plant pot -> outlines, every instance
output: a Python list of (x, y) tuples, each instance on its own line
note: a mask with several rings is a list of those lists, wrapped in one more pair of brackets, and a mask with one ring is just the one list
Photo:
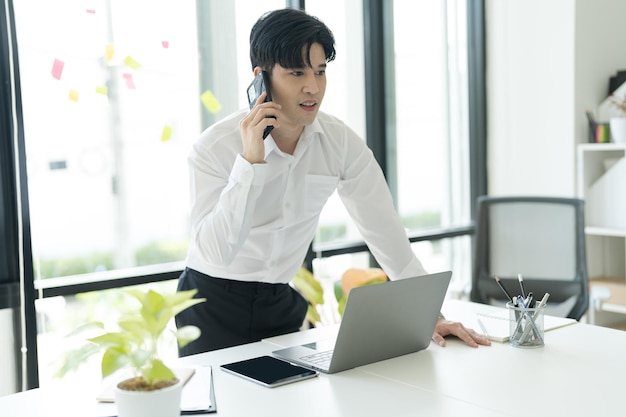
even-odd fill
[(626, 117), (614, 117), (610, 119), (610, 130), (612, 138), (614, 143), (626, 144)]
[(179, 380), (176, 384), (165, 388), (151, 391), (133, 391), (122, 389), (117, 386), (115, 388), (115, 401), (118, 412), (118, 417), (179, 417), (181, 412), (180, 409), (183, 382)]

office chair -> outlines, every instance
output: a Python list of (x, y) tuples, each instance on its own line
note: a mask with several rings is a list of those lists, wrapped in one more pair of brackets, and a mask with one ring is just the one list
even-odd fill
[(540, 300), (546, 292), (550, 294), (546, 309), (546, 314), (580, 320), (589, 307), (589, 295), (584, 227), (584, 201), (579, 199), (548, 197), (496, 197), (482, 196), (477, 199), (477, 214), (474, 244), (474, 262), (470, 297), (471, 301), (501, 306), (507, 304), (506, 296), (493, 277), (498, 276), (502, 284), (511, 295), (515, 296), (521, 292), (518, 274), (522, 275), (526, 292), (532, 291), (535, 300)]

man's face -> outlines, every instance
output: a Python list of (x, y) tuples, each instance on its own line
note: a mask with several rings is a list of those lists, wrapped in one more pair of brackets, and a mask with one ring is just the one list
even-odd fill
[(277, 63), (273, 68), (271, 74), (271, 92), (273, 101), (282, 105), (280, 122), (282, 127), (303, 127), (312, 123), (317, 115), (325, 93), (326, 85), (326, 67), (325, 54), (322, 46), (318, 43), (314, 43), (310, 50), (310, 59), (311, 67), (297, 68), (284, 68)]

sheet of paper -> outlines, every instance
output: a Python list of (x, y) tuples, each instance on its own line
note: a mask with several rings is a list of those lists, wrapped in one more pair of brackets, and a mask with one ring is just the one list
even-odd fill
[(213, 390), (212, 383), (212, 370), (211, 366), (204, 366), (196, 368), (195, 374), (188, 382), (182, 392), (181, 406), (182, 412), (189, 412), (207, 410), (213, 409), (215, 406), (212, 401), (211, 394)]

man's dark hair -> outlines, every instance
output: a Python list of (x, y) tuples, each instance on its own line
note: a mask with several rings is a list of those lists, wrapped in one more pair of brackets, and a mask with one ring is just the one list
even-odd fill
[(269, 12), (260, 17), (252, 28), (250, 36), (250, 58), (253, 70), (257, 65), (270, 72), (276, 63), (285, 68), (302, 68), (311, 66), (310, 57), (310, 50), (313, 43), (320, 43), (324, 50), (327, 63), (335, 58), (334, 36), (328, 27), (316, 17), (312, 16), (301, 10), (287, 8)]

